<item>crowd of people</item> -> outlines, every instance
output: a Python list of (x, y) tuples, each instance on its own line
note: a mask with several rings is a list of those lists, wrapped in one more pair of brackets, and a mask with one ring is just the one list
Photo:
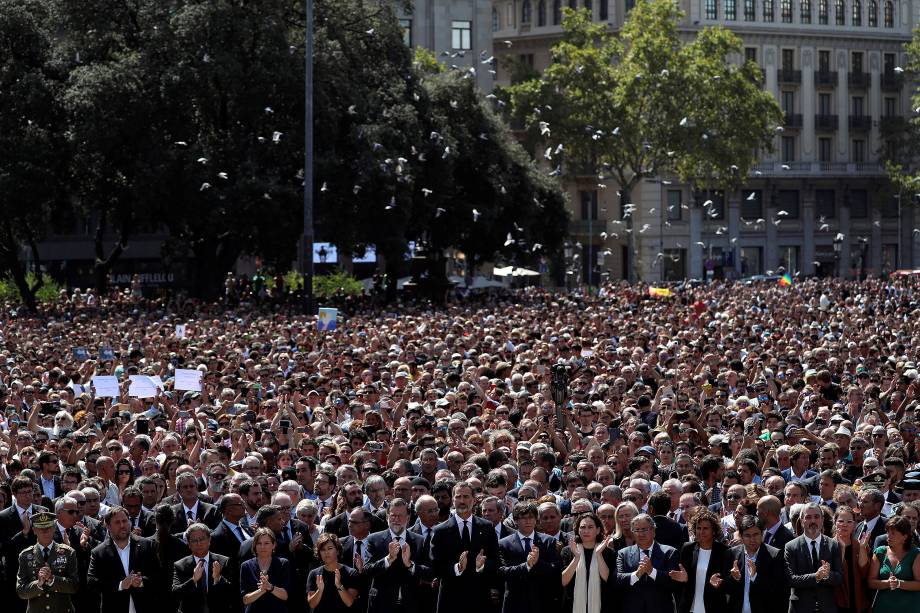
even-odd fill
[[(651, 297), (644, 287), (610, 283), (594, 295), (552, 293), (536, 288), (486, 296), (470, 295), (442, 308), (409, 303), (390, 310), (355, 302), (341, 309), (335, 331), (317, 331), (316, 317), (274, 312), (246, 299), (210, 304), (148, 299), (139, 291), (102, 295), (73, 289), (35, 315), (5, 305), (0, 333), (0, 590), (9, 611), (140, 613), (162, 610), (264, 613), (307, 612), (659, 613), (920, 612), (920, 445), (916, 417), (920, 398), (920, 282), (901, 279), (805, 280), (794, 285), (715, 283)], [(155, 396), (135, 397), (128, 380), (133, 374), (160, 378)], [(200, 392), (175, 389), (178, 369), (201, 371)], [(119, 396), (97, 397), (93, 379), (117, 376)]]

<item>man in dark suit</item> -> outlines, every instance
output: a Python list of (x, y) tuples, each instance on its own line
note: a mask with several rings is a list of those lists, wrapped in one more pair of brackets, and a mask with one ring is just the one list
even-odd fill
[(143, 496), (139, 488), (132, 486), (128, 486), (124, 491), (122, 495), (122, 504), (129, 514), (129, 522), (131, 523), (132, 531), (135, 535), (143, 537), (150, 537), (156, 532), (156, 526), (153, 512), (144, 510), (142, 507)]
[(190, 523), (198, 522), (203, 523), (211, 529), (216, 528), (221, 520), (219, 512), (216, 507), (199, 499), (197, 479), (193, 473), (183, 473), (176, 478), (176, 485), (180, 502), (172, 506), (175, 516), (175, 521), (171, 529), (172, 534), (184, 533)]
[(776, 548), (763, 544), (763, 521), (754, 516), (744, 516), (739, 527), (742, 544), (730, 549), (727, 567), (721, 575), (724, 589), (728, 596), (728, 613), (741, 613), (746, 610), (752, 613), (777, 613), (788, 608), (789, 592), (782, 551)]
[(222, 517), (220, 524), (211, 532), (209, 551), (228, 557), (238, 567), (240, 547), (251, 535), (240, 524), (240, 520), (245, 516), (245, 506), (241, 496), (228, 493), (221, 497), (218, 507)]
[(132, 534), (127, 512), (123, 507), (114, 506), (105, 515), (105, 523), (108, 529), (108, 538), (92, 550), (87, 577), (87, 588), (101, 594), (100, 613), (129, 613), (132, 602), (136, 613), (151, 613), (157, 609), (158, 602), (157, 595), (151, 590), (158, 567), (157, 559), (153, 544)]
[(434, 574), (439, 578), (437, 613), (465, 613), (469, 611), (483, 611), (487, 605), (489, 578), (497, 569), (498, 551), (496, 534), (491, 522), (472, 515), (474, 501), (473, 488), (468, 482), (461, 482), (454, 485), (452, 498), (454, 511), (449, 518), (434, 529), (430, 552)]
[(39, 484), (42, 491), (42, 497), (51, 500), (55, 500), (64, 494), (63, 484), (59, 475), (60, 467), (57, 454), (53, 451), (45, 450), (38, 454), (37, 461), (39, 468)]
[(854, 531), (854, 536), (858, 539), (862, 539), (863, 535), (868, 531), (869, 535), (869, 542), (874, 543), (877, 537), (886, 533), (885, 524), (887, 518), (881, 514), (882, 509), (886, 502), (883, 494), (878, 489), (863, 489), (859, 495), (859, 503), (862, 520), (856, 527)]
[(811, 613), (815, 611), (826, 613), (836, 613), (835, 586), (842, 584), (842, 563), (840, 546), (836, 540), (822, 534), (824, 515), (819, 505), (815, 503), (808, 503), (805, 508), (801, 519), (804, 531), (802, 535), (787, 543), (784, 552), (785, 563), (792, 590), (789, 605), (789, 613)]
[(74, 606), (77, 611), (99, 611), (99, 598), (97, 594), (86, 589), (86, 580), (91, 552), (99, 543), (92, 535), (88, 527), (77, 523), (81, 516), (81, 512), (77, 500), (70, 495), (83, 496), (79, 491), (74, 491), (58, 499), (55, 504), (56, 524), (53, 538), (56, 542), (68, 545), (75, 550), (78, 564), (80, 587), (73, 599)]
[(419, 587), (420, 610), (425, 611), (435, 611), (437, 601), (437, 583), (432, 571), (430, 552), (430, 545), (435, 527), (440, 524), (438, 503), (431, 495), (423, 494), (415, 501), (415, 514), (418, 520), (408, 531), (419, 535), (422, 539), (423, 544), (418, 561), (428, 567), (429, 571), (427, 577), (420, 578)]
[(424, 549), (424, 540), (421, 536), (406, 529), (409, 517), (408, 505), (404, 499), (393, 498), (387, 507), (388, 529), (371, 535), (366, 539), (369, 561), (364, 568), (364, 574), (371, 583), (368, 595), (368, 613), (388, 613), (392, 611), (402, 611), (413, 613), (420, 611), (420, 593), (419, 588), (421, 578), (430, 578), (430, 569)]
[(757, 516), (761, 521), (764, 527), (764, 531), (762, 536), (764, 544), (768, 545), (782, 551), (786, 544), (794, 538), (794, 535), (783, 523), (780, 516), (782, 511), (782, 504), (778, 497), (768, 495), (760, 498), (757, 504)]
[(675, 606), (674, 592), (678, 588), (668, 574), (678, 569), (678, 552), (673, 548), (656, 542), (655, 520), (647, 514), (641, 514), (632, 519), (631, 525), (636, 543), (619, 551), (617, 555), (617, 582), (623, 595), (621, 604), (622, 610), (632, 613), (673, 613)]
[(559, 579), (561, 571), (559, 554), (553, 539), (535, 532), (538, 516), (537, 506), (528, 501), (516, 504), (511, 513), (518, 527), (517, 531), (499, 541), (499, 557), (498, 578), (505, 583), (501, 613), (551, 613), (559, 610), (561, 593)]
[(810, 451), (804, 445), (798, 444), (793, 446), (790, 453), (792, 466), (781, 471), (781, 475), (786, 483), (793, 481), (800, 481), (807, 480), (819, 473), (810, 469)]
[(232, 600), (236, 600), (239, 596), (228, 577), (234, 572), (227, 557), (209, 551), (210, 531), (205, 524), (194, 523), (186, 530), (186, 541), (192, 554), (175, 562), (172, 584), (172, 592), (179, 601), (179, 610), (183, 613), (223, 613), (232, 607)]
[[(325, 523), (322, 531), (336, 534), (341, 539), (349, 536), (349, 515), (352, 510), (363, 505), (363, 492), (360, 486), (354, 482), (350, 482), (344, 485), (343, 493), (345, 502), (345, 511), (327, 519)], [(387, 528), (386, 521), (374, 514), (370, 514), (370, 531), (375, 532), (383, 530)]]
[(678, 551), (689, 540), (687, 527), (667, 517), (671, 507), (671, 499), (669, 493), (662, 491), (657, 491), (650, 495), (648, 502), (649, 513), (653, 516), (655, 524), (655, 539), (658, 543), (672, 547)]
[(16, 581), (20, 552), (36, 543), (36, 538), (31, 528), (30, 519), (34, 514), (48, 510), (32, 503), (35, 494), (34, 483), (27, 477), (19, 476), (12, 480), (11, 488), (15, 502), (0, 513), (0, 538), (6, 575), (3, 584), (2, 595), (6, 606), (14, 613), (19, 613), (25, 610), (25, 602), (16, 595)]

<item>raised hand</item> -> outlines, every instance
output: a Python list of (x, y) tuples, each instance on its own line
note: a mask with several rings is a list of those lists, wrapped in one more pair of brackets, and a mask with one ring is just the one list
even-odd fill
[(200, 582), (204, 575), (204, 560), (199, 560), (199, 562), (197, 563), (193, 572), (193, 581), (197, 584)]
[(222, 568), (220, 563), (216, 560), (212, 561), (211, 575), (214, 583), (218, 582), (220, 578)]
[(530, 568), (534, 567), (538, 563), (539, 557), (539, 549), (536, 545), (532, 545), (531, 549), (527, 557), (526, 565)]
[(711, 586), (717, 589), (721, 587), (723, 580), (719, 573), (714, 573), (710, 578), (709, 582)]
[(484, 553), (484, 550), (480, 550), (480, 551), (476, 558), (476, 569), (479, 570), (483, 568), (486, 561), (486, 557)]
[(388, 547), (388, 564), (393, 564), (396, 560), (400, 553), (400, 547), (399, 542), (394, 540), (389, 542)]
[(40, 568), (39, 570), (37, 579), (40, 586), (44, 585), (50, 582), (53, 578), (53, 574), (50, 567), (46, 563), (46, 565)]
[(575, 557), (579, 557), (579, 552), (577, 543), (574, 536), (571, 536), (569, 540), (569, 547)]
[(824, 562), (823, 560), (820, 567), (816, 573), (816, 579), (820, 581), (825, 580), (829, 577), (829, 562), (825, 560)]
[(341, 589), (342, 588), (341, 577), (340, 569), (336, 568), (334, 572), (334, 579), (335, 585), (337, 589)]
[(458, 565), (461, 575), (465, 570), (467, 565), (468, 555), (468, 551), (464, 551), (459, 556)]
[(682, 565), (679, 565), (679, 570), (673, 570), (669, 572), (669, 577), (673, 580), (681, 583), (685, 583), (688, 579), (688, 575), (686, 571)]
[(741, 572), (738, 564), (738, 560), (736, 559), (733, 564), (731, 571), (731, 575), (734, 580), (740, 580), (741, 576)]
[(321, 573), (319, 574), (318, 574), (316, 579), (317, 585), (317, 589), (321, 591), (324, 587), (324, 581), (322, 573)]
[(653, 568), (652, 562), (650, 556), (643, 556), (639, 564), (637, 571), (637, 575), (641, 578), (641, 576), (650, 574)]
[(411, 549), (408, 543), (403, 543), (401, 549), (401, 558), (404, 565), (407, 568), (411, 567), (412, 563), (411, 558)]
[(752, 559), (748, 557), (746, 561), (748, 576), (753, 579), (757, 575), (756, 562)]

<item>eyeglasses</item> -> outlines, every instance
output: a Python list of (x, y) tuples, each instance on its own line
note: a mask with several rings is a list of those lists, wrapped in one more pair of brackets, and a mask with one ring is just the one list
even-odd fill
[(133, 472), (129, 469), (120, 469), (119, 471), (118, 469), (118, 474), (127, 474), (129, 475)]
[(739, 500), (743, 497), (742, 496), (737, 494), (729, 494), (725, 496), (727, 500)]
[(80, 513), (79, 510), (75, 509), (63, 509), (63, 513), (64, 512), (71, 515), (76, 515)]

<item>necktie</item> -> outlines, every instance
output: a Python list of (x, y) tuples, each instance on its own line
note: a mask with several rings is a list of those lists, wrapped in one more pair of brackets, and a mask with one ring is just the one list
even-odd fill
[(41, 549), (42, 561), (46, 563), (48, 563), (47, 562), (49, 558), (49, 552), (47, 547), (42, 547)]
[(811, 541), (811, 550), (812, 566), (814, 571), (817, 571), (820, 565), (818, 553), (815, 545), (815, 541)]
[(186, 512), (186, 516), (189, 521), (193, 521), (194, 519), (191, 509)]
[(427, 528), (425, 537), (424, 546), (425, 555), (427, 556), (430, 555), (430, 547), (431, 543), (432, 531), (430, 528)]
[(531, 548), (531, 538), (529, 537), (524, 537), (523, 540), (524, 550), (525, 556), (529, 555)]
[(357, 540), (359, 541), (355, 541), (354, 565), (357, 569), (359, 563), (358, 560), (362, 558), (362, 541)]
[(241, 543), (245, 540), (246, 540), (241, 528), (235, 525), (231, 527), (231, 528), (235, 535)]
[(463, 520), (463, 525), (461, 538), (461, 542), (464, 550), (469, 550), (471, 544), (471, 540), (470, 535), (468, 522), (469, 520)]
[(769, 531), (765, 533), (764, 544), (769, 545), (771, 540), (773, 536), (773, 533)]

